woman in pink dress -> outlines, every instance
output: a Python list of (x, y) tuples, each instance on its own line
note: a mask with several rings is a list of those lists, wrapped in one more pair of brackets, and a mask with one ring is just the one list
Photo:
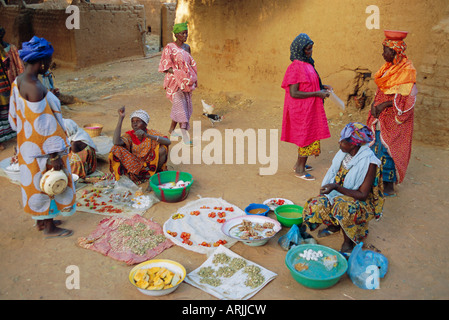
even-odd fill
[(302, 33), (295, 38), (291, 45), (291, 54), (290, 59), (292, 62), (288, 68), (283, 79), (282, 86), (285, 90), (285, 95), (281, 141), (293, 143), (299, 147), (297, 160), (294, 167), (295, 175), (299, 178), (310, 181), (316, 179), (308, 171), (314, 169), (306, 164), (309, 156), (318, 156), (320, 153), (320, 140), (331, 137), (324, 108), (323, 100), (328, 97), (332, 88), (326, 85), (322, 85), (320, 78), (314, 66), (314, 60), (312, 59), (313, 45), (314, 43), (307, 34)]
[(179, 123), (184, 143), (192, 145), (192, 143), (188, 137), (187, 132), (190, 128), (190, 118), (193, 112), (192, 99), (192, 92), (197, 86), (197, 70), (196, 63), (190, 54), (190, 47), (185, 43), (188, 36), (187, 23), (174, 24), (173, 32), (177, 41), (167, 44), (162, 53), (161, 60), (157, 71), (166, 73), (164, 81), (164, 87), (168, 98), (172, 103), (171, 117), (172, 121), (169, 130), (170, 135)]

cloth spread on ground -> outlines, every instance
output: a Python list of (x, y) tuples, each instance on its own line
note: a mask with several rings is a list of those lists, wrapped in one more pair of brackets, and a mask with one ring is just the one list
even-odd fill
[(166, 221), (163, 227), (165, 235), (177, 245), (189, 250), (203, 254), (207, 254), (213, 251), (220, 243), (229, 248), (238, 241), (226, 236), (221, 230), (223, 223), (232, 218), (245, 215), (245, 212), (236, 206), (229, 203), (220, 198), (202, 198), (189, 203), (181, 208)]
[(83, 248), (92, 250), (103, 254), (116, 260), (125, 262), (129, 265), (137, 264), (151, 259), (173, 245), (171, 241), (164, 236), (161, 226), (153, 221), (144, 218), (138, 215), (134, 215), (131, 219), (115, 217), (106, 218), (101, 221), (97, 227), (89, 236), (78, 238), (78, 245)]
[(136, 214), (141, 215), (154, 204), (160, 201), (154, 193), (148, 194), (143, 194), (142, 190), (125, 176), (117, 181), (108, 179), (106, 180), (101, 180), (96, 183), (77, 190), (77, 210), (85, 212), (111, 216), (130, 218)]
[(247, 300), (253, 296), (278, 275), (250, 261), (243, 258), (221, 245), (213, 253), (202, 265), (187, 275), (185, 279), (185, 282), (206, 292), (220, 299), (229, 300)]

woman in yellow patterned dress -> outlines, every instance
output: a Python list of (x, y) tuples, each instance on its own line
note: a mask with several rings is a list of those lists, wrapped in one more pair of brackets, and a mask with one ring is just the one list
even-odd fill
[(358, 243), (368, 235), (368, 222), (374, 218), (378, 219), (382, 214), (384, 200), (382, 179), (380, 172), (380, 161), (371, 150), (368, 145), (373, 139), (373, 133), (368, 127), (360, 123), (353, 122), (348, 124), (341, 132), (340, 142), (340, 149), (334, 158), (332, 164), (323, 180), (319, 196), (309, 199), (304, 206), (303, 217), (305, 222), (311, 231), (315, 230), (322, 224), (328, 226), (317, 234), (319, 238), (343, 230), (344, 242), (341, 248), (341, 252), (351, 252), (355, 243)]

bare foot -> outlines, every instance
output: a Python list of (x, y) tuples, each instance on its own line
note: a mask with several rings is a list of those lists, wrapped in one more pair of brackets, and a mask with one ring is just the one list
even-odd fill
[(42, 220), (43, 224), (43, 233), (48, 236), (45, 238), (63, 237), (67, 237), (72, 235), (74, 231), (57, 227), (54, 220), (52, 219), (45, 219), (47, 220)]

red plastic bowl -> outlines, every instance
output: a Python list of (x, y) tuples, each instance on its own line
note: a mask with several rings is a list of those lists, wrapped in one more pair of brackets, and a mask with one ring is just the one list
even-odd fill
[(385, 30), (384, 33), (386, 37), (387, 38), (391, 40), (402, 40), (406, 38), (409, 32), (405, 31), (389, 30)]

